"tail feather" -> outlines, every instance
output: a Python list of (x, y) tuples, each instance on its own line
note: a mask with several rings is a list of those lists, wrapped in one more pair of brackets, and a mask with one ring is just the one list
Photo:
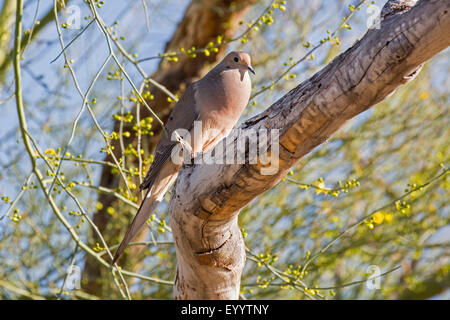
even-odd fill
[(142, 229), (145, 225), (151, 214), (162, 200), (170, 187), (172, 186), (176, 179), (180, 166), (176, 165), (171, 162), (167, 162), (161, 169), (157, 177), (149, 187), (147, 193), (124, 238), (118, 248), (113, 258), (112, 265), (116, 262), (129, 243)]
[(132, 222), (116, 252), (114, 256), (112, 264), (115, 264), (118, 259), (121, 255), (127, 246), (135, 237), (142, 229), (145, 225), (147, 220), (149, 219), (150, 215), (160, 202), (152, 197), (147, 197), (150, 191), (149, 190)]

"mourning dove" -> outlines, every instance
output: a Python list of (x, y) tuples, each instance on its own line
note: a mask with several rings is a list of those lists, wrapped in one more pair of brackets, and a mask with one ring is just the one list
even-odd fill
[[(116, 262), (128, 244), (140, 231), (150, 216), (152, 212), (162, 200), (167, 191), (175, 181), (181, 167), (181, 163), (175, 163), (171, 156), (175, 146), (181, 141), (173, 139), (174, 132), (183, 129), (191, 133), (192, 140), (190, 145), (194, 154), (210, 150), (225, 137), (229, 134), (239, 119), (250, 98), (251, 82), (248, 71), (255, 73), (251, 65), (250, 57), (247, 53), (239, 51), (230, 53), (215, 67), (201, 79), (189, 85), (171, 113), (165, 127), (167, 135), (163, 134), (157, 145), (154, 160), (143, 182), (140, 186), (141, 191), (148, 188), (146, 195), (125, 236), (115, 254), (112, 264)], [(201, 121), (202, 128), (200, 136), (192, 134), (195, 121)]]

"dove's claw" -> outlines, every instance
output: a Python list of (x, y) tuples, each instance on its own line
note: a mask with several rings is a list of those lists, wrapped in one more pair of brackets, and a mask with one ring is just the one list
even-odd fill
[(191, 155), (191, 160), (192, 160), (198, 156), (198, 155), (202, 153), (200, 152), (192, 152)]

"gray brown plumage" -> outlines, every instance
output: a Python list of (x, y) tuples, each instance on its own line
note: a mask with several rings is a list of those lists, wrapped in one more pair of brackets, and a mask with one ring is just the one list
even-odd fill
[[(174, 148), (179, 142), (171, 140), (172, 134), (176, 129), (184, 129), (190, 132), (192, 139), (191, 144), (193, 153), (209, 151), (221, 140), (229, 134), (238, 120), (247, 104), (250, 96), (251, 86), (249, 71), (255, 73), (251, 66), (250, 56), (244, 52), (231, 52), (214, 68), (201, 79), (188, 86), (183, 95), (172, 111), (166, 124), (167, 135), (163, 134), (157, 145), (153, 162), (143, 182), (140, 186), (140, 190), (148, 189), (145, 197), (125, 236), (115, 254), (113, 261), (114, 264), (128, 244), (143, 227), (153, 211), (162, 200), (167, 191), (175, 181), (181, 165), (174, 163), (171, 159), (171, 155)], [(194, 121), (201, 121), (202, 127), (201, 139), (192, 133)]]

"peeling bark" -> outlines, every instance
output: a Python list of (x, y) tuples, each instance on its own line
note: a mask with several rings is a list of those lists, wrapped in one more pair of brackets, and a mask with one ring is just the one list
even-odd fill
[[(279, 129), (279, 171), (273, 175), (261, 175), (261, 169), (266, 167), (258, 157), (256, 164), (210, 165), (194, 165), (184, 166), (179, 174), (169, 206), (171, 225), (176, 246), (177, 266), (174, 293), (175, 299), (238, 299), (240, 280), (245, 261), (245, 246), (237, 222), (239, 211), (256, 197), (271, 188), (285, 176), (288, 170), (304, 156), (326, 140), (350, 119), (393, 94), (398, 87), (412, 80), (424, 62), (449, 46), (450, 42), (450, 0), (435, 0), (421, 1), (415, 6), (407, 10), (414, 2), (395, 0), (389, 2), (385, 8), (381, 28), (368, 30), (364, 37), (310, 79), (300, 84), (259, 115), (249, 120), (240, 127), (244, 131), (252, 129)], [(237, 133), (229, 145), (235, 144), (238, 138)], [(268, 153), (274, 148), (269, 144)]]

